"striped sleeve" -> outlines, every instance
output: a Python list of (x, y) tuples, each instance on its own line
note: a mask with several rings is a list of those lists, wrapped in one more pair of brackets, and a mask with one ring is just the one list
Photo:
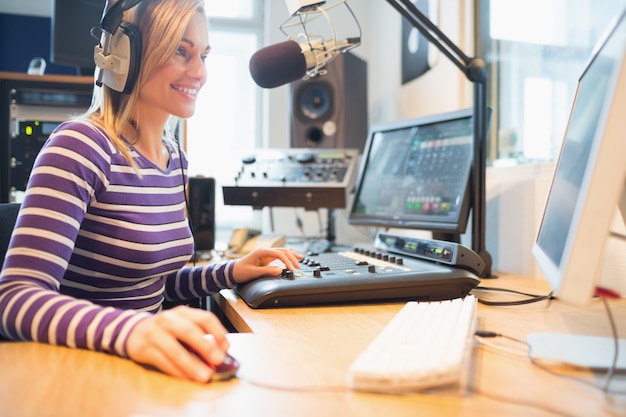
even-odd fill
[(233, 276), (233, 268), (235, 261), (230, 261), (225, 263), (212, 264), (199, 267), (188, 267), (180, 269), (177, 273), (167, 276), (165, 280), (165, 298), (170, 301), (177, 301), (203, 297), (219, 291), (219, 290), (234, 287), (235, 283)]
[(37, 158), (0, 276), (0, 334), (10, 339), (35, 341), (108, 352), (126, 357), (125, 342), (128, 334), (138, 322), (151, 315), (147, 313), (106, 306), (62, 294), (59, 289), (72, 257), (76, 240), (88, 206), (94, 197), (96, 188), (106, 187), (110, 172), (110, 159), (115, 150), (101, 133), (88, 123), (71, 122), (72, 129), (62, 127), (48, 141)]

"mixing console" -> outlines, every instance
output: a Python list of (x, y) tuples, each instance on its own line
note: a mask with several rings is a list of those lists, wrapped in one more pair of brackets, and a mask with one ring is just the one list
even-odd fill
[(356, 175), (358, 155), (358, 149), (332, 149), (290, 148), (288, 149), (262, 149), (242, 159), (242, 165), (234, 177), (232, 183), (222, 185), (224, 203), (228, 205), (245, 205), (257, 208), (268, 207), (303, 207), (310, 210), (322, 208), (345, 208), (347, 204), (347, 195)]

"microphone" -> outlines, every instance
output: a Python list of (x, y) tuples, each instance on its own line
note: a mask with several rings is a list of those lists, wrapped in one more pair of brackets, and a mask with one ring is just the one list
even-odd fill
[[(287, 5), (292, 17), (280, 26), (281, 31), (288, 36), (288, 40), (281, 43), (263, 48), (255, 53), (250, 59), (249, 67), (252, 78), (261, 88), (274, 88), (301, 79), (309, 79), (326, 73), (324, 66), (338, 55), (360, 45), (361, 41), (361, 29), (356, 17), (345, 0), (339, 0), (332, 4), (325, 6), (326, 1), (312, 0), (286, 0)], [(330, 16), (329, 11), (338, 9), (339, 5), (343, 5), (352, 18), (359, 32), (358, 36), (346, 37), (342, 40), (338, 40), (337, 31)], [(300, 27), (302, 31), (294, 35), (289, 35), (286, 31)], [(326, 29), (326, 36), (319, 34)], [(317, 20), (320, 16), (324, 18)]]
[(345, 40), (337, 42), (333, 40), (328, 41), (304, 43), (300, 44), (294, 40), (289, 40), (263, 48), (253, 54), (249, 63), (249, 67), (251, 75), (256, 84), (263, 88), (274, 88), (301, 79), (311, 78), (325, 73), (323, 67), (337, 55), (360, 44), (360, 38), (350, 38)]

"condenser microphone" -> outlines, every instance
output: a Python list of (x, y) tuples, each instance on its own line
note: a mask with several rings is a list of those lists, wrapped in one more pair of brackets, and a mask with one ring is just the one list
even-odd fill
[(337, 42), (333, 40), (321, 42), (316, 42), (301, 43), (291, 40), (286, 41), (260, 49), (251, 57), (249, 65), (251, 75), (256, 84), (263, 88), (274, 88), (301, 79), (311, 78), (324, 73), (324, 66), (338, 55), (360, 44), (360, 38), (351, 38)]
[(249, 63), (249, 67), (251, 75), (256, 84), (263, 88), (274, 88), (297, 80), (303, 78), (307, 71), (306, 59), (298, 43), (290, 40), (263, 48), (253, 54)]
[[(287, 41), (261, 49), (252, 56), (249, 65), (250, 72), (253, 79), (261, 88), (273, 88), (301, 79), (305, 80), (326, 74), (325, 65), (339, 55), (361, 44), (361, 30), (357, 19), (345, 0), (338, 0), (327, 6), (326, 1), (314, 0), (285, 0), (291, 17), (280, 26), (281, 31), (289, 37)], [(358, 30), (358, 36), (343, 36), (338, 37), (336, 29), (330, 14), (331, 10), (341, 10), (340, 5), (346, 6), (342, 9), (350, 14)], [(294, 28), (299, 30), (297, 34), (289, 34)]]

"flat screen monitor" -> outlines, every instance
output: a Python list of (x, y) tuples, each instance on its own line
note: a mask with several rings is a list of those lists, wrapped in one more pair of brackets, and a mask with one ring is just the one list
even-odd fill
[(51, 52), (50, 61), (56, 64), (75, 67), (80, 75), (92, 75), (95, 69), (94, 56), (94, 47), (98, 44), (98, 40), (91, 36), (91, 28), (99, 27), (105, 4), (105, 0), (53, 0), (51, 27)]
[(459, 236), (465, 232), (470, 208), (470, 179), (473, 157), (473, 133), (472, 108), (457, 111), (371, 126), (360, 166), (355, 195), (349, 215), (349, 224), (386, 228), (405, 228), (433, 231), (433, 238), (459, 242)]
[[(547, 199), (541, 223), (533, 247), (533, 254), (558, 298), (572, 304), (583, 305), (589, 302), (594, 294), (601, 270), (606, 259), (607, 242), (615, 236), (611, 229), (616, 217), (621, 217), (622, 223), (626, 215), (626, 204), (623, 197), (626, 181), (626, 18), (623, 13), (611, 26), (593, 53), (579, 80), (567, 128)], [(626, 279), (626, 271), (621, 271), (622, 276)]]

